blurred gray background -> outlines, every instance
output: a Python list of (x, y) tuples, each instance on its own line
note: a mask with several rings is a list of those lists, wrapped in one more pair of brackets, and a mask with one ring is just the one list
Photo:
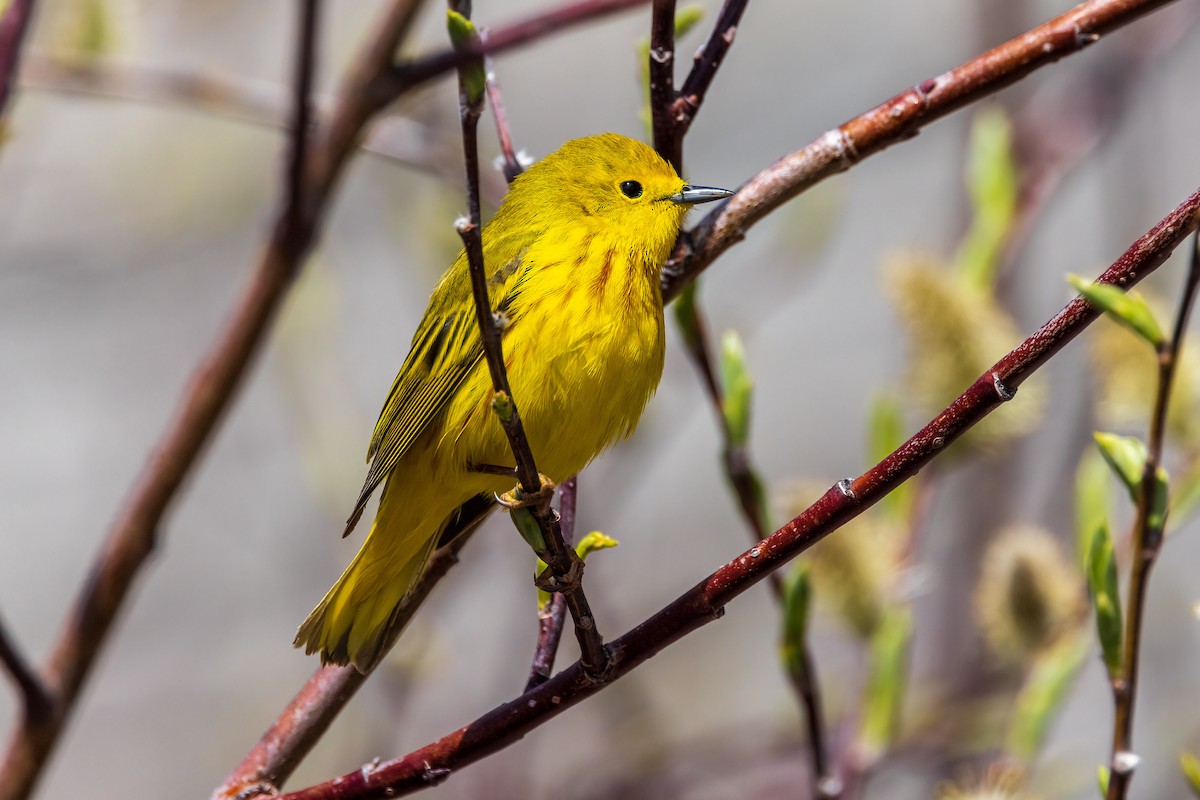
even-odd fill
[[(460, 186), (423, 171), (365, 154), (350, 166), (319, 245), (235, 405), (163, 527), (160, 551), (142, 575), (40, 790), (41, 797), (207, 797), (316, 666), (290, 645), (294, 630), (362, 541), (337, 537), (362, 477), (367, 437), (433, 284), (458, 247), (451, 222), (464, 209)], [(118, 507), (171, 414), (192, 367), (217, 334), (261, 247), (279, 184), (282, 137), (272, 126), (181, 105), (62, 92), (31, 74), (11, 117), (11, 136), (0, 157), (0, 615), (32, 659), (44, 659)], [(707, 273), (702, 293), (713, 330), (739, 329), (757, 382), (752, 452), (772, 486), (856, 475), (867, 467), (864, 417), (876, 392), (902, 384), (904, 347), (877, 279), (880, 262), (897, 249), (952, 254), (966, 222), (961, 170), (970, 108), (823, 184), (757, 226)], [(777, 616), (766, 588), (755, 588), (715, 623), (667, 650), (615, 686), (433, 791), (444, 798), (590, 797), (627, 774), (673, 763), (673, 754), (717, 753), (730, 760), (680, 795), (708, 799), (764, 794), (801, 780), (807, 752), (796, 743), (800, 715), (776, 663)], [(1069, 7), (1067, 2), (794, 2), (754, 1), (686, 145), (687, 179), (730, 188), (837, 124)], [(589, 593), (606, 637), (623, 632), (745, 548), (748, 538), (720, 475), (715, 417), (672, 331), (664, 379), (636, 435), (582, 475), (579, 529), (600, 529), (622, 541), (588, 567)], [(530, 556), (505, 519), (492, 519), (382, 669), (366, 686), (288, 786), (298, 787), (426, 744), (520, 692), (536, 637)], [(1067, 182), (1039, 220), (1005, 287), (1021, 331), (1030, 332), (1070, 298), (1063, 273), (1095, 274), (1200, 184), (1199, 36), (1189, 35), (1153, 62), (1105, 143)], [(635, 45), (649, 29), (644, 7), (496, 59), (516, 143), (537, 158), (567, 139), (607, 130), (642, 136)], [(104, 60), (229, 79), (262, 98), (284, 97), (294, 33), (293, 4), (282, 0), (112, 0), (101, 4), (109, 30)], [(1171, 540), (1151, 583), (1145, 681), (1135, 740), (1147, 760), (1134, 784), (1134, 796), (1183, 796), (1173, 763), (1180, 749), (1200, 749), (1195, 529)], [(973, 634), (956, 575), (974, 576), (981, 529), (964, 525), (963, 503), (994, 483), (983, 463), (952, 475), (928, 524), (926, 570), (918, 588), (913, 700), (934, 701), (947, 670), (969, 669)], [(1082, 444), (1078, 391), (1089, 379), (1078, 343), (1046, 367), (1051, 412), (1016, 457), (989, 525), (1027, 519), (1069, 533), (1069, 475)], [(1034, 778), (1033, 789), (1053, 796), (1093, 797), (1095, 766), (1107, 758), (1111, 699), (1096, 659), (1082, 675)], [(382, 3), (328, 0), (321, 29), (320, 90), (330, 92)], [(457, 153), (456, 91), (446, 78), (398, 106), (399, 131)], [(862, 680), (860, 657), (836, 623), (818, 621), (816, 648), (834, 728)], [(1160, 21), (1152, 17), (1006, 91), (996, 102), (1018, 109), (1034, 93), (1095, 69)], [(95, 3), (45, 0), (28, 46), (31, 57), (48, 58), (76, 46), (75, 19)], [(924, 797), (945, 776), (907, 762), (882, 767), (869, 796)], [(478, 23), (500, 24), (548, 2), (475, 3)], [(434, 2), (423, 16), (413, 53), (443, 46), (442, 9)], [(0, 690), (0, 727), (14, 721), (14, 694)], [(1160, 286), (1174, 293), (1182, 261), (1175, 257)], [(480, 128), (488, 159), (497, 152), (489, 119)], [(698, 31), (681, 43), (681, 62), (703, 39)], [(924, 706), (922, 715), (953, 715), (955, 707)]]

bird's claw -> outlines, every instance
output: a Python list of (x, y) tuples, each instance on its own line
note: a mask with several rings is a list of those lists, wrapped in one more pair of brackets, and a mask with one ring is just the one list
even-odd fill
[(553, 567), (548, 566), (536, 576), (534, 583), (537, 588), (549, 593), (568, 591), (581, 587), (585, 561), (577, 555), (573, 548), (567, 547), (570, 561), (570, 569), (564, 574), (555, 573)]
[(555, 482), (539, 472), (540, 488), (536, 493), (529, 494), (524, 492), (519, 484), (510, 491), (496, 496), (497, 502), (509, 509), (525, 508), (548, 504), (553, 497), (556, 486)]

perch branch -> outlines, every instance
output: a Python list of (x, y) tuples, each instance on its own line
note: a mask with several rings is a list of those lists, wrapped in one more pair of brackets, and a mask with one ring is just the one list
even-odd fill
[(1015, 82), (1039, 68), (1085, 48), (1104, 35), (1173, 0), (1091, 0), (935, 78), (928, 79), (825, 134), (806, 147), (780, 159), (745, 183), (735, 195), (705, 216), (695, 228), (681, 236), (662, 276), (663, 296), (669, 300), (725, 250), (742, 239), (749, 228), (779, 206), (815, 184), (896, 143), (917, 135), (922, 127)]
[[(322, 736), (339, 712), (366, 680), (367, 676), (351, 666), (331, 666), (320, 666), (225, 782), (212, 794), (212, 800), (247, 800), (252, 797), (277, 794), (279, 788)], [(493, 507), (492, 502), (481, 500), (470, 506), (457, 524), (455, 534), (434, 552), (410, 598), (398, 613), (398, 618), (389, 630), (390, 641), (384, 648), (389, 649), (434, 587), (458, 561), (458, 554)]]
[[(500, 330), (489, 300), (482, 242), (477, 137), (477, 123), (482, 112), (483, 94), (476, 98), (470, 98), (465, 72), (473, 62), (467, 62), (460, 67), (460, 105), (466, 174), (468, 217), (459, 223), (458, 228), (468, 260), (476, 318), (494, 391), (494, 406), (516, 461), (519, 489), (525, 496), (539, 499), (527, 509), (540, 527), (546, 550), (537, 554), (546, 562), (572, 616), (585, 667), (595, 674), (604, 673), (608, 657), (581, 584), (583, 562), (563, 540), (558, 518), (550, 503), (552, 491), (545, 491), (511, 389), (504, 363)], [(483, 71), (482, 56), (475, 56), (475, 65)]]
[[(572, 707), (687, 634), (721, 617), (726, 604), (838, 527), (853, 519), (928, 464), (935, 456), (1000, 405), (1013, 397), (1020, 384), (1096, 319), (1099, 313), (1086, 301), (1078, 297), (979, 378), (947, 408), (901, 446), (857, 479), (840, 481), (809, 508), (754, 547), (730, 561), (666, 607), (611, 643), (612, 661), (605, 681), (596, 681), (577, 662), (534, 689), (439, 740), (398, 759), (283, 796), (287, 800), (355, 800), (400, 796), (444, 781), (452, 772), (503, 748), (565, 710)], [(1128, 289), (1161, 265), (1176, 246), (1200, 225), (1200, 193), (1199, 189), (1137, 241), (1097, 280)]]
[(8, 104), (15, 82), (15, 78), (21, 58), (21, 51), (28, 28), (36, 6), (36, 0), (10, 0), (0, 17), (0, 122), (5, 118)]

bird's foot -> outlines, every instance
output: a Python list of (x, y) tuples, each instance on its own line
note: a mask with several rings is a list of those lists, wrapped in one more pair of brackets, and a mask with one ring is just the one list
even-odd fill
[(550, 503), (557, 485), (543, 474), (539, 473), (540, 487), (536, 493), (527, 493), (518, 485), (508, 492), (496, 496), (497, 502), (509, 509), (527, 508)]
[(556, 573), (553, 568), (548, 566), (537, 575), (534, 582), (537, 588), (550, 593), (577, 590), (581, 585), (585, 562), (572, 547), (567, 547), (566, 552), (570, 561), (570, 568), (564, 573)]

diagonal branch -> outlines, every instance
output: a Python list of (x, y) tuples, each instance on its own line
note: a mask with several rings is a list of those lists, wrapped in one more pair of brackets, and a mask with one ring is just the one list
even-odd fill
[(25, 725), (15, 733), (0, 771), (0, 799), (27, 797), (54, 747), (139, 569), (154, 548), (161, 519), (208, 442), (252, 358), (272, 316), (310, 246), (315, 223), (313, 201), (304, 184), (304, 171), (308, 160), (311, 80), (315, 65), (316, 0), (304, 0), (296, 56), (295, 92), (285, 191), (275, 227), (257, 269), (232, 318), (193, 375), (180, 408), (109, 533), (101, 553), (51, 656), (44, 680), (57, 700), (51, 713), (34, 725)]
[(706, 93), (735, 37), (736, 29), (749, 0), (725, 0), (711, 34), (701, 51), (696, 55), (692, 70), (672, 102), (669, 115), (676, 127), (677, 135), (681, 137), (685, 134), (694, 120), (704, 99)]
[(451, 48), (420, 58), (397, 64), (374, 85), (374, 101), (383, 106), (428, 81), (484, 55), (493, 55), (531, 42), (551, 34), (557, 34), (568, 28), (649, 2), (649, 0), (579, 0), (490, 30), (486, 40), (472, 42), (460, 48)]
[(742, 239), (749, 228), (779, 206), (819, 182), (892, 145), (917, 135), (922, 127), (1023, 78), (1031, 72), (1087, 47), (1104, 35), (1173, 0), (1091, 0), (939, 76), (924, 81), (863, 114), (827, 132), (806, 147), (780, 159), (744, 184), (737, 193), (708, 214), (695, 228), (681, 236), (662, 276), (664, 299), (670, 299), (731, 246)]
[[(225, 782), (212, 794), (212, 800), (247, 800), (252, 797), (277, 794), (280, 787), (317, 743), (340, 711), (368, 678), (354, 667), (320, 666)], [(494, 507), (490, 499), (480, 498), (467, 507), (452, 527), (451, 538), (434, 552), (410, 598), (399, 612), (389, 634), (393, 640), (384, 647), (389, 649), (435, 586), (458, 561), (458, 554)]]
[(0, 619), (0, 663), (9, 674), (19, 690), (22, 699), (24, 720), (30, 725), (37, 725), (52, 709), (52, 700), (37, 674), (33, 671), (16, 647)]
[[(760, 543), (729, 562), (647, 620), (611, 643), (614, 659), (604, 682), (588, 676), (579, 662), (567, 668), (543, 684), (447, 736), (401, 758), (284, 796), (285, 800), (354, 800), (400, 796), (439, 783), (455, 771), (507, 746), (555, 716), (597, 692), (682, 637), (722, 616), (725, 605), (837, 528), (853, 519), (917, 472), (975, 424), (1016, 394), (1016, 388), (1100, 315), (1086, 300), (1077, 297), (1021, 344), (997, 362), (933, 420), (900, 447), (857, 479), (840, 481), (809, 508)], [(1188, 235), (1200, 227), (1200, 193), (1199, 189), (1133, 244), (1098, 280), (1127, 289), (1155, 270)]]
[(22, 46), (36, 5), (36, 0), (11, 0), (0, 14), (0, 120), (4, 119), (8, 102), (11, 96), (20, 59)]
[[(466, 74), (472, 63), (468, 62), (460, 68), (460, 108), (466, 172), (468, 216), (457, 225), (467, 255), (476, 319), (494, 391), (492, 405), (507, 437), (516, 462), (519, 495), (516, 499), (527, 507), (514, 510), (514, 514), (528, 512), (537, 523), (545, 548), (537, 554), (549, 565), (550, 577), (571, 613), (582, 654), (582, 662), (589, 671), (598, 675), (605, 671), (608, 658), (581, 583), (583, 562), (564, 541), (558, 516), (550, 505), (554, 488), (544, 484), (536, 465), (507, 376), (499, 327), (489, 300), (484, 260), (479, 192), (477, 126), (484, 100), (482, 85), (478, 97), (471, 97)], [(482, 57), (476, 55), (474, 67), (483, 74)]]

